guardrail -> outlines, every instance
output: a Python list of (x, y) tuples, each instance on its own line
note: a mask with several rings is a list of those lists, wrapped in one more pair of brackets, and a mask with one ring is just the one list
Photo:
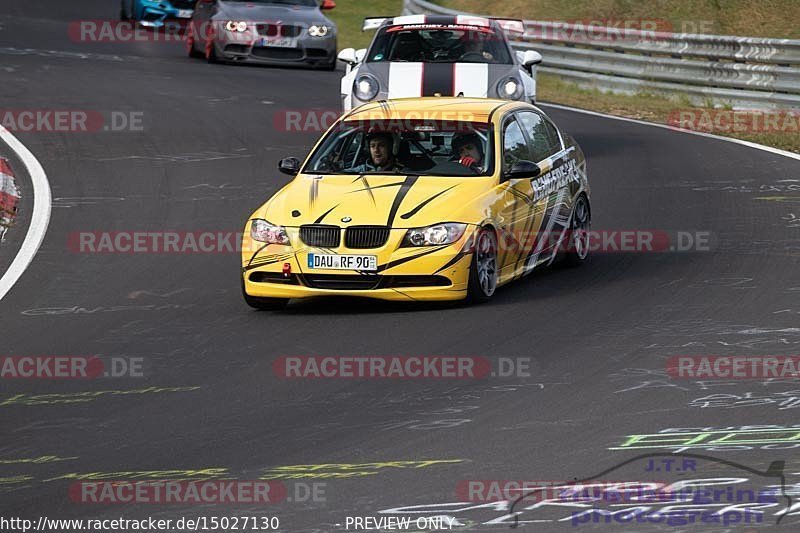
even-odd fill
[[(525, 20), (525, 35), (514, 38), (511, 45), (520, 50), (536, 49), (545, 58), (537, 70), (554, 74), (580, 86), (630, 94), (640, 92), (681, 94), (698, 103), (711, 103), (739, 108), (800, 108), (800, 40), (756, 38), (697, 34), (684, 34), (578, 25), (558, 22)], [(440, 6), (424, 0), (404, 0), (404, 14), (427, 14), (460, 15), (467, 14)]]

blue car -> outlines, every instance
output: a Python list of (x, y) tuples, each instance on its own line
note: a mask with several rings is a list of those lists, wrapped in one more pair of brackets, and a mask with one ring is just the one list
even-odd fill
[(121, 7), (120, 16), (122, 20), (128, 20), (133, 21), (143, 26), (156, 28), (164, 26), (166, 19), (190, 19), (193, 13), (197, 0), (121, 0)]

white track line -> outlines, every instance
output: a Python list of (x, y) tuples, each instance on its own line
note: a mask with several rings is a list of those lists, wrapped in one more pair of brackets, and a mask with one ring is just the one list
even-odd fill
[(537, 102), (536, 105), (544, 106), (610, 119), (628, 122), (665, 129), (672, 131), (725, 141), (772, 153), (793, 159), (800, 160), (800, 154), (795, 153), (739, 139), (707, 133), (688, 130), (674, 127), (669, 125), (622, 117), (557, 104)]
[(10, 266), (0, 279), (0, 301), (6, 295), (22, 275), (32, 261), (42, 242), (47, 230), (51, 213), (51, 192), (49, 182), (42, 166), (32, 153), (5, 128), (0, 125), (0, 140), (4, 141), (9, 147), (22, 161), (31, 179), (33, 188), (33, 211), (29, 228), (22, 245)]

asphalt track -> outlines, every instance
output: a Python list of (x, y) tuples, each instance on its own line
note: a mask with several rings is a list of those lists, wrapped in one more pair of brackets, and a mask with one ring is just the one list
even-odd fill
[[(115, 2), (4, 0), (0, 21), (0, 107), (10, 109), (83, 109), (145, 112), (144, 132), (22, 133), (16, 135), (44, 165), (53, 191), (53, 211), (47, 236), (33, 263), (0, 305), (0, 352), (4, 355), (93, 355), (144, 358), (146, 377), (87, 381), (3, 380), (0, 405), (0, 510), (3, 516), (81, 518), (263, 515), (281, 517), (281, 531), (340, 531), (348, 516), (375, 516), (386, 508), (456, 502), (456, 486), (463, 480), (566, 480), (589, 478), (647, 450), (616, 450), (630, 435), (653, 434), (665, 429), (794, 424), (797, 411), (774, 400), (792, 398), (797, 382), (749, 381), (702, 384), (663, 376), (666, 359), (679, 354), (755, 355), (800, 353), (800, 244), (792, 213), (798, 214), (799, 161), (730, 143), (561, 110), (547, 112), (583, 146), (593, 188), (594, 228), (711, 231), (712, 251), (597, 254), (581, 269), (550, 268), (498, 291), (490, 304), (476, 307), (409, 305), (334, 299), (294, 303), (283, 313), (252, 312), (240, 299), (237, 254), (80, 254), (67, 249), (68, 234), (78, 231), (239, 230), (252, 209), (287, 182), (274, 166), (281, 156), (304, 156), (317, 135), (276, 132), (272, 116), (285, 109), (335, 109), (340, 73), (212, 65), (184, 57), (182, 45), (158, 43), (81, 43), (68, 38), (70, 21), (115, 18)], [(130, 472), (227, 469), (224, 477), (250, 480), (281, 466), (382, 463), (367, 467), (333, 466), (321, 471), (367, 474), (300, 479), (325, 484), (325, 502), (285, 502), (271, 506), (79, 505), (68, 498), (69, 484), (99, 471), (120, 480), (136, 477)], [(531, 376), (467, 381), (285, 380), (274, 375), (271, 362), (283, 355), (463, 355), (531, 358)], [(722, 448), (693, 451), (765, 471), (772, 461), (785, 460), (788, 485), (797, 481), (798, 449)], [(75, 404), (11, 401), (15, 396), (85, 392), (148, 390), (137, 394), (105, 394)], [(506, 530), (509, 524), (484, 524), (507, 513), (489, 509), (459, 512), (448, 512), (476, 530)], [(695, 399), (718, 393), (774, 399), (729, 406), (698, 408)], [(743, 477), (741, 469), (711, 462), (701, 478)], [(525, 524), (534, 531), (572, 529), (570, 520)], [(642, 469), (608, 473), (604, 479), (639, 479)], [(677, 530), (666, 525), (633, 525), (627, 530)], [(65, 458), (40, 464), (17, 461), (44, 456)], [(542, 511), (535, 517), (551, 520), (570, 515)], [(397, 461), (454, 461), (423, 466)], [(0, 253), (7, 262), (17, 236)], [(159, 388), (199, 387), (191, 390), (159, 392)], [(622, 525), (590, 524), (582, 527), (618, 528)], [(30, 195), (30, 182), (22, 178), (23, 194)], [(721, 530), (695, 524), (689, 530)]]

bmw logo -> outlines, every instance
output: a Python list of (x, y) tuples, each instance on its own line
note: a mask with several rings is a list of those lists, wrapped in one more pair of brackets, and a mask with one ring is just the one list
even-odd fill
[(347, 223), (351, 222), (352, 218), (348, 216), (346, 216), (341, 219), (341, 220), (343, 223)]

